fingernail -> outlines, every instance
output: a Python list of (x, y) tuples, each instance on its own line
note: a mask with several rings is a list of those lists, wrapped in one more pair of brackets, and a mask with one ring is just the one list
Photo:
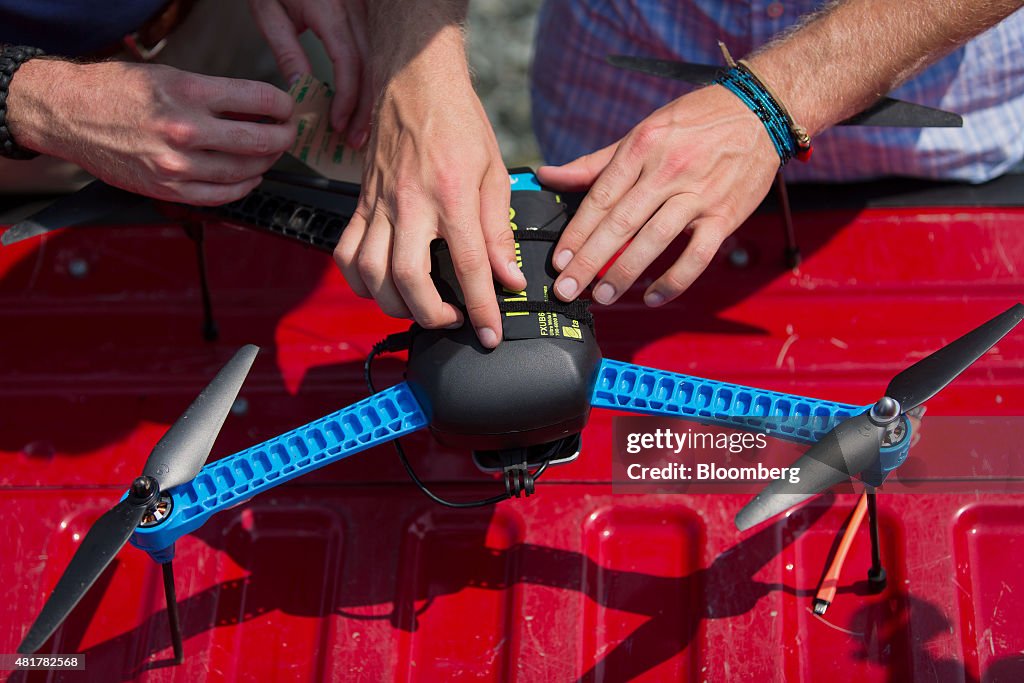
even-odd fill
[(601, 283), (594, 291), (594, 299), (599, 303), (605, 305), (610, 304), (614, 298), (615, 294), (615, 288), (608, 283)]
[(494, 330), (488, 327), (477, 328), (478, 338), (485, 347), (494, 348), (499, 344), (499, 340)]
[(565, 268), (571, 260), (573, 255), (571, 251), (567, 249), (563, 249), (555, 256), (554, 263), (555, 266), (559, 271)]
[(464, 319), (460, 316), (457, 320), (444, 328), (448, 330), (453, 330), (458, 329), (462, 327), (464, 323)]
[(570, 300), (575, 297), (578, 287), (577, 281), (573, 278), (567, 277), (556, 282), (555, 289), (560, 298), (564, 300)]
[(645, 304), (651, 307), (655, 307), (664, 303), (665, 299), (664, 295), (656, 291), (653, 291), (646, 294), (644, 298)]
[(522, 278), (525, 280), (525, 276), (515, 260), (510, 260), (507, 265), (507, 269), (512, 276)]
[(369, 137), (369, 130), (364, 130), (349, 136), (348, 141), (350, 147), (358, 150), (363, 148), (367, 142)]
[(300, 79), (302, 75), (301, 73), (297, 73), (292, 75), (289, 79), (288, 84), (290, 90)]

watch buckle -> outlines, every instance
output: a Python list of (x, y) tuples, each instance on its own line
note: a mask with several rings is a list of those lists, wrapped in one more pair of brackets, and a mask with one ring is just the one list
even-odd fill
[(128, 51), (137, 61), (144, 62), (149, 62), (161, 53), (167, 44), (167, 38), (163, 38), (153, 46), (149, 47), (143, 44), (139, 38), (138, 32), (133, 32), (124, 36), (123, 43)]

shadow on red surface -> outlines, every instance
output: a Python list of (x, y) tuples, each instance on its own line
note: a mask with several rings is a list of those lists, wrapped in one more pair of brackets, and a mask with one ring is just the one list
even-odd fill
[[(820, 502), (764, 528), (718, 556), (709, 567), (684, 576), (669, 577), (600, 568), (589, 555), (530, 544), (518, 544), (501, 551), (484, 546), (492, 516), (483, 511), (463, 515), (475, 538), (463, 537), (456, 552), (439, 552), (419, 559), (418, 567), (433, 579), (427, 587), (400, 581), (398, 547), (387, 562), (374, 562), (373, 572), (363, 572), (347, 582), (332, 611), (350, 618), (387, 620), (396, 629), (416, 631), (419, 617), (435, 598), (471, 587), (505, 591), (516, 584), (533, 584), (582, 593), (604, 607), (647, 617), (645, 622), (582, 676), (580, 680), (630, 680), (686, 649), (704, 620), (734, 617), (750, 610), (764, 596), (776, 590), (808, 598), (814, 593), (781, 583), (762, 583), (753, 579), (754, 574), (821, 517), (833, 499), (827, 495)], [(243, 579), (214, 585), (179, 602), (186, 641), (208, 629), (230, 625), (275, 611), (319, 619), (323, 612), (320, 596), (309, 591), (282, 591), (277, 579), (253, 573)], [(159, 611), (135, 630), (83, 650), (89, 663), (116, 660), (139, 642), (149, 642), (156, 652), (170, 648), (165, 611)], [(249, 548), (244, 534), (225, 535), (212, 524), (195, 534), (212, 548), (227, 553), (244, 568)], [(887, 624), (907, 608), (906, 596), (896, 593), (881, 607), (865, 613), (859, 622), (883, 635)], [(64, 628), (63, 648), (78, 652), (90, 605), (83, 605)], [(391, 613), (367, 617), (346, 610), (389, 603), (395, 606)], [(132, 680), (144, 670), (168, 666), (171, 660), (159, 660), (122, 672), (121, 681)], [(844, 588), (840, 592), (867, 596), (866, 580)], [(296, 550), (285, 540), (270, 552), (291, 557)], [(90, 594), (93, 610), (101, 600), (110, 578)], [(405, 526), (404, 509), (384, 524), (399, 530)], [(942, 615), (935, 610), (937, 628), (946, 628)], [(217, 614), (215, 622), (202, 617)], [(891, 633), (900, 638), (899, 627)]]

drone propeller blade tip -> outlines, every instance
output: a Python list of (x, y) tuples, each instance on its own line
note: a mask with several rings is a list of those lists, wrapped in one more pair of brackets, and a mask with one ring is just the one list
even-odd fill
[(711, 83), (717, 78), (723, 67), (711, 65), (628, 55), (617, 54), (606, 56), (606, 62), (613, 66), (653, 76), (686, 82), (695, 85), (707, 85)]
[(873, 423), (867, 411), (838, 423), (795, 462), (790, 469), (797, 473), (798, 480), (783, 478), (773, 480), (737, 514), (735, 521), (738, 528), (743, 531), (783, 512), (798, 504), (856, 476), (870, 467), (878, 458), (885, 428)]
[(747, 512), (750, 506), (750, 502), (748, 505), (743, 508), (734, 516), (734, 523), (738, 531), (742, 532), (751, 528), (757, 524), (752, 514)]
[(146, 462), (142, 475), (156, 479), (161, 489), (166, 490), (191, 481), (206, 462), (216, 439), (259, 352), (259, 347), (249, 343), (238, 350), (157, 443)]
[(246, 344), (238, 350), (232, 359), (232, 363), (237, 358), (247, 359), (249, 366), (247, 370), (251, 368), (251, 366), (261, 349), (259, 346), (252, 344)]
[(0, 245), (5, 246), (9, 246), (46, 233), (47, 229), (31, 219), (26, 219), (9, 227), (0, 237)]
[(998, 315), (903, 370), (891, 380), (886, 390), (886, 395), (898, 401), (903, 412), (909, 411), (927, 401), (952, 382), (964, 371), (984, 355), (1024, 319), (1024, 304), (1017, 303)]
[(132, 505), (125, 499), (102, 515), (87, 532), (46, 602), (18, 648), (19, 654), (31, 654), (40, 649), (62, 623), (109, 565), (142, 520), (145, 513), (145, 506)]
[(818, 494), (816, 493), (773, 493), (762, 491), (736, 514), (734, 522), (739, 531), (745, 531), (788, 511), (803, 502)]

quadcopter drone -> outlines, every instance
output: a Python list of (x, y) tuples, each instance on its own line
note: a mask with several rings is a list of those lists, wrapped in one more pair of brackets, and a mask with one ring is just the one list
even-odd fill
[[(868, 510), (872, 519), (873, 577), (883, 585), (873, 492), (907, 458), (912, 430), (906, 414), (938, 393), (1024, 319), (1024, 303), (1016, 305), (895, 376), (880, 400), (869, 406), (845, 404), (711, 380), (603, 358), (586, 300), (567, 304), (549, 297), (556, 276), (551, 255), (571, 212), (562, 197), (541, 187), (531, 171), (511, 171), (512, 229), (528, 285), (521, 293), (494, 287), (503, 319), (504, 343), (491, 351), (481, 346), (470, 325), (457, 330), (428, 330), (415, 326), (376, 345), (366, 360), (366, 375), (371, 394), (363, 400), (219, 460), (207, 464), (214, 442), (259, 350), (251, 344), (239, 350), (156, 444), (141, 471), (117, 504), (98, 519), (84, 538), (17, 651), (28, 655), (42, 647), (127, 542), (146, 552), (162, 566), (175, 661), (183, 659), (172, 566), (177, 540), (197, 530), (213, 516), (281, 484), (371, 448), (393, 441), (411, 478), (434, 501), (454, 507), (486, 505), (535, 492), (536, 480), (549, 466), (575, 458), (592, 408), (670, 417), (765, 434), (810, 446), (793, 466), (801, 469), (798, 484), (782, 478), (771, 482), (735, 516), (741, 532), (853, 477), (862, 479), (869, 491)], [(345, 223), (337, 211), (340, 196), (355, 204), (350, 185), (283, 172), (269, 178), (263, 189), (225, 209), (228, 219), (259, 226), (330, 251)], [(480, 468), (503, 473), (505, 492), (480, 501), (447, 501), (432, 493), (416, 475), (402, 451), (399, 438), (425, 428), (444, 446), (472, 451)], [(80, 206), (74, 210), (54, 206), (3, 235), (5, 244), (58, 227), (99, 218)], [(462, 306), (464, 302), (446, 245), (438, 240), (431, 247), (431, 277), (445, 301)], [(374, 392), (370, 364), (379, 354), (408, 350), (405, 381)], [(85, 189), (84, 197), (121, 192), (100, 184)], [(331, 207), (316, 204), (316, 193), (333, 196)], [(291, 194), (274, 194), (285, 185)]]

